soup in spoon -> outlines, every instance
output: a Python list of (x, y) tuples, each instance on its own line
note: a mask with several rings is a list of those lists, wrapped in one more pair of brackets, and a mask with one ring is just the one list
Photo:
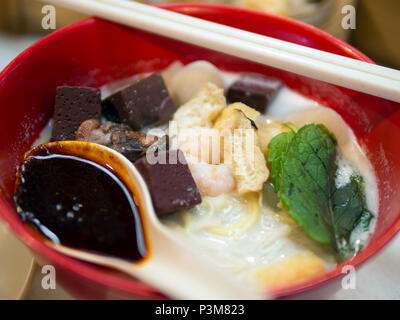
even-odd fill
[(96, 162), (70, 154), (74, 150), (66, 150), (65, 146), (56, 142), (42, 145), (32, 149), (26, 156), (20, 168), (16, 185), (15, 200), (20, 218), (55, 243), (121, 258), (132, 261), (138, 261), (145, 258), (148, 254), (140, 212), (131, 193), (118, 176), (116, 171), (106, 163), (101, 163), (103, 159), (99, 156)]

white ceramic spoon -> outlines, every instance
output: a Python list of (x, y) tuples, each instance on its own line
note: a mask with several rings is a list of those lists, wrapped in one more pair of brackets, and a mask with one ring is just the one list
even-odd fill
[(147, 239), (148, 257), (138, 263), (134, 263), (120, 259), (101, 255), (60, 245), (49, 241), (49, 244), (57, 250), (67, 255), (78, 259), (108, 267), (121, 271), (145, 282), (172, 298), (181, 299), (265, 299), (266, 295), (256, 291), (249, 286), (237, 281), (214, 266), (212, 262), (184, 243), (182, 238), (178, 238), (165, 227), (161, 223), (156, 216), (146, 184), (137, 170), (129, 160), (119, 153), (107, 147), (93, 143), (77, 141), (54, 142), (62, 145), (65, 153), (96, 162), (106, 163), (119, 173), (124, 183), (135, 197), (136, 203), (141, 214), (144, 231)]

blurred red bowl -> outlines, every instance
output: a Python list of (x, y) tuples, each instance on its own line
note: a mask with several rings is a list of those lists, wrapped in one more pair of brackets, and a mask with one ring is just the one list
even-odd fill
[[(115, 272), (69, 258), (49, 248), (33, 233), (26, 228), (17, 216), (12, 199), (16, 168), (23, 156), (51, 116), (56, 87), (60, 85), (78, 85), (98, 87), (108, 82), (144, 72), (163, 69), (177, 59), (185, 63), (200, 59), (208, 60), (222, 69), (232, 71), (253, 71), (281, 78), (291, 88), (337, 111), (352, 128), (375, 168), (379, 185), (379, 217), (376, 230), (367, 248), (355, 258), (344, 264), (358, 266), (380, 250), (400, 229), (400, 198), (399, 194), (400, 170), (400, 105), (395, 103), (254, 63), (98, 19), (91, 18), (79, 22), (53, 33), (33, 45), (16, 58), (0, 75), (0, 195), (0, 215), (25, 244), (31, 248), (40, 263), (55, 265), (57, 272), (57, 281), (74, 295), (81, 298), (163, 298), (162, 294), (144, 284)], [(169, 4), (162, 7), (175, 11), (315, 48), (373, 63), (364, 55), (345, 43), (313, 27), (285, 18), (240, 8), (206, 4)], [(278, 297), (288, 296), (315, 287), (322, 289), (333, 287), (320, 285), (341, 275), (343, 263), (335, 269), (317, 277), (275, 291)]]

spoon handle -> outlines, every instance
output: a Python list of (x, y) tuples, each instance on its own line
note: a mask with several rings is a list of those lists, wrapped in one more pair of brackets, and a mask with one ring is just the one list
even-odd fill
[(187, 240), (159, 226), (158, 230), (152, 237), (152, 242), (149, 259), (132, 267), (132, 265), (124, 271), (133, 275), (141, 279), (159, 289), (171, 298), (182, 299), (232, 299), (236, 300), (259, 299), (264, 299), (268, 298), (266, 294), (262, 294), (249, 286), (235, 279), (233, 275), (228, 275), (216, 266), (211, 259), (199, 254), (196, 248), (191, 245)]
[(75, 258), (114, 269), (132, 276), (145, 282), (166, 295), (171, 298), (177, 299), (200, 300), (250, 300), (269, 299), (267, 293), (261, 293), (249, 287), (234, 280), (225, 274), (211, 263), (202, 257), (186, 253), (186, 248), (175, 245), (167, 244), (169, 249), (162, 254), (158, 253), (151, 256), (146, 260), (141, 263), (135, 264), (119, 259), (104, 256), (67, 247), (52, 243), (48, 243), (57, 250), (65, 254)]
[(252, 300), (264, 298), (261, 294), (240, 283), (233, 280), (208, 263), (207, 264), (199, 258), (191, 259), (187, 256), (181, 255), (177, 256), (174, 254), (172, 258), (166, 259), (158, 255), (153, 257), (148, 261), (136, 267), (121, 270), (138, 278), (153, 286), (171, 298), (177, 299), (200, 300)]

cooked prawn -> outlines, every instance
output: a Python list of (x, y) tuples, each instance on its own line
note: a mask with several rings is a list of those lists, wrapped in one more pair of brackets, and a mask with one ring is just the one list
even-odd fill
[(206, 196), (215, 197), (222, 194), (232, 192), (235, 188), (235, 181), (230, 169), (227, 165), (223, 164), (216, 165), (212, 164), (204, 163), (195, 163), (193, 164), (189, 164), (191, 172), (198, 188), (202, 196)]

